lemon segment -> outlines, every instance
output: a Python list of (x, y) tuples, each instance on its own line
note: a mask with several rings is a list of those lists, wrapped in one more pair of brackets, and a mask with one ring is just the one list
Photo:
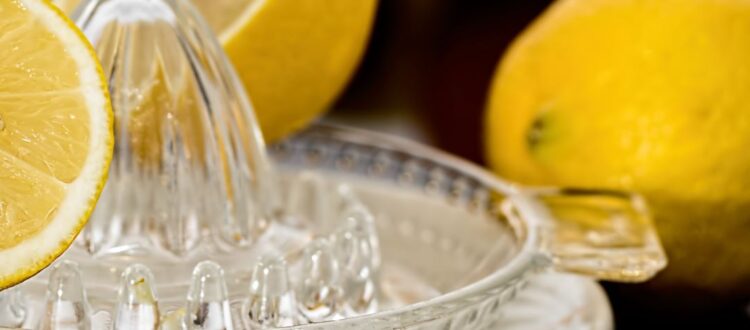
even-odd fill
[(30, 94), (22, 96), (0, 96), (0, 107), (5, 127), (0, 133), (0, 153), (4, 152), (63, 183), (71, 183), (78, 175), (86, 160), (89, 144), (89, 121), (84, 98), (80, 91), (66, 91), (59, 93)]
[(55, 213), (58, 206), (65, 196), (65, 185), (32, 167), (20, 160), (0, 150), (0, 184), (3, 194), (0, 200), (0, 249), (5, 250), (14, 246), (37, 233), (47, 225)]

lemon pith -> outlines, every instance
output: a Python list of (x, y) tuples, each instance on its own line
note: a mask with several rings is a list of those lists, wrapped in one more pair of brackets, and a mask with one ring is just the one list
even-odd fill
[(88, 218), (105, 182), (113, 145), (112, 128), (112, 116), (103, 74), (91, 47), (77, 28), (48, 1), (38, 0), (0, 1), (0, 12), (4, 20), (0, 25), (0, 112), (0, 246), (0, 289), (13, 285), (33, 275), (48, 265), (69, 246)]

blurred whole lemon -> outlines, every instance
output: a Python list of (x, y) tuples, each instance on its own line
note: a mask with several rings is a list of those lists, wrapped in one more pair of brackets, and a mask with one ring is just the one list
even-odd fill
[(488, 158), (493, 169), (502, 176), (528, 184), (638, 190), (648, 198), (661, 237), (670, 259), (670, 266), (649, 286), (687, 290), (746, 299), (750, 292), (750, 136), (750, 2), (741, 0), (560, 0), (554, 4), (517, 39), (501, 61), (492, 86), (486, 119), (486, 142)]
[[(223, 47), (243, 82), (253, 104), (263, 132), (267, 139), (274, 140), (304, 126), (321, 114), (332, 102), (345, 85), (358, 62), (365, 47), (377, 6), (377, 0), (192, 0), (217, 35)], [(72, 12), (80, 0), (57, 0), (56, 3), (68, 13)]]

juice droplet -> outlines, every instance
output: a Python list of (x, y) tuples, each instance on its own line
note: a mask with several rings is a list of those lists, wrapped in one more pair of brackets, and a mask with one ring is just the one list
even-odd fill
[(5, 123), (1, 114), (0, 115), (0, 132), (4, 131), (5, 127)]

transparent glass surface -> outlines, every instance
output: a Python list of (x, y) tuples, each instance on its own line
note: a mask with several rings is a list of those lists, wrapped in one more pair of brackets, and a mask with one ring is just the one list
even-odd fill
[(624, 193), (518, 187), (454, 157), (415, 144), (372, 133), (319, 125), (267, 149), (258, 127), (250, 101), (212, 33), (189, 2), (181, 0), (89, 0), (77, 10), (76, 21), (93, 44), (109, 82), (115, 116), (115, 153), (106, 187), (90, 221), (73, 246), (55, 264), (19, 286), (0, 293), (0, 326), (34, 329), (215, 329), (312, 328), (343, 329), (440, 328), (459, 329), (503, 326), (502, 307), (515, 296), (532, 275), (551, 268), (621, 281), (645, 281), (666, 263), (643, 202), (636, 196)]

